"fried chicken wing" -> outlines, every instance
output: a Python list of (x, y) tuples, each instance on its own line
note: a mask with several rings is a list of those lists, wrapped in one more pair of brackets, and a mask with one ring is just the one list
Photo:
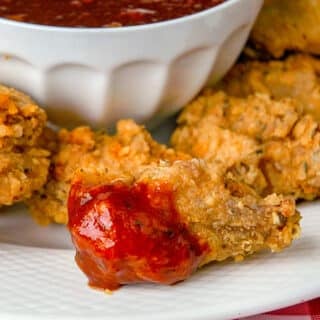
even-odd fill
[(290, 55), (287, 59), (279, 61), (274, 60), (269, 62), (251, 61), (236, 64), (222, 81), (217, 85), (217, 89), (223, 90), (231, 96), (246, 97), (251, 94), (258, 93), (268, 94), (275, 99), (279, 99), (289, 97), (294, 98), (299, 103), (300, 107), (305, 114), (312, 114), (318, 122), (320, 119), (320, 60), (307, 55)]
[(150, 282), (170, 284), (186, 279), (192, 272), (203, 265), (212, 261), (220, 261), (230, 258), (241, 261), (245, 256), (264, 249), (279, 251), (288, 246), (299, 233), (299, 215), (295, 210), (294, 200), (273, 194), (261, 199), (251, 188), (233, 180), (229, 180), (222, 176), (212, 176), (213, 169), (209, 167), (204, 160), (192, 159), (153, 163), (143, 167), (139, 166), (133, 167), (131, 171), (119, 172), (85, 169), (77, 173), (73, 181), (68, 202), (69, 214), (68, 224), (77, 253), (76, 260), (79, 266), (89, 278), (90, 286), (114, 290), (120, 285), (135, 282)]
[(320, 41), (319, 37), (320, 31), (320, 0), (266, 0), (263, 7), (252, 31), (250, 39), (252, 44), (258, 49), (266, 51), (273, 56), (277, 58), (281, 57), (287, 50), (292, 50), (306, 52), (314, 54), (320, 54)]
[[(83, 127), (69, 131), (62, 129), (52, 147), (55, 151), (48, 183), (27, 202), (32, 213), (39, 222), (46, 223), (53, 221), (68, 224), (77, 252), (76, 260), (81, 269), (86, 273), (92, 286), (113, 289), (124, 283), (145, 281), (170, 284), (185, 279), (194, 271), (203, 265), (212, 261), (220, 261), (230, 258), (241, 260), (245, 256), (264, 249), (279, 251), (288, 246), (299, 233), (299, 215), (296, 211), (294, 199), (273, 194), (262, 199), (251, 187), (233, 178), (222, 174), (217, 163), (206, 164), (205, 160), (192, 159), (190, 155), (171, 149), (154, 141), (146, 130), (132, 121), (126, 120), (118, 123), (116, 134), (112, 136)], [(257, 143), (248, 137), (248, 144), (255, 150)]]
[(56, 151), (52, 158), (52, 166), (49, 178), (47, 183), (41, 190), (37, 191), (31, 199), (27, 203), (33, 217), (41, 224), (47, 224), (52, 222), (67, 224), (67, 198), (69, 191), (71, 181), (76, 170), (80, 167), (86, 168), (92, 166), (106, 171), (110, 168), (129, 171), (136, 166), (141, 166), (160, 159), (166, 160), (172, 157), (179, 157), (184, 158), (188, 155), (177, 155), (174, 151), (156, 143), (145, 129), (137, 125), (133, 121), (127, 120), (123, 120), (118, 123), (118, 133), (114, 136), (110, 136), (103, 132), (95, 132), (87, 127), (80, 127), (70, 131), (63, 129), (58, 134)]
[[(209, 90), (188, 106), (182, 113), (178, 121), (179, 126), (172, 136), (172, 144), (176, 149), (207, 160), (212, 163), (220, 162), (224, 163), (222, 167), (227, 176), (232, 176), (236, 179), (250, 185), (262, 195), (273, 193), (292, 195), (296, 198), (311, 199), (320, 196), (320, 162), (317, 156), (320, 149), (320, 136), (319, 125), (311, 115), (302, 115), (299, 110), (299, 105), (292, 99), (272, 100), (266, 95), (257, 94), (244, 98), (231, 97), (222, 92), (215, 93)], [(221, 139), (221, 135), (228, 138)]]
[(39, 143), (46, 124), (46, 113), (34, 103), (30, 98), (15, 90), (0, 85), (0, 205), (10, 205), (16, 202), (24, 200), (30, 197), (34, 191), (40, 189), (46, 181), (50, 162), (49, 159), (50, 152), (44, 148), (40, 147)]

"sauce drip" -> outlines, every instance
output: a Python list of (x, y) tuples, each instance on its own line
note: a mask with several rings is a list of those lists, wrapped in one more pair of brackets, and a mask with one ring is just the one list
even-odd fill
[(0, 17), (18, 21), (44, 25), (72, 27), (113, 27), (139, 25), (173, 19), (199, 12), (217, 5), (225, 0), (27, 0), (0, 0)]
[(150, 282), (166, 284), (172, 284), (185, 279), (196, 269), (208, 249), (207, 244), (200, 244), (199, 240), (189, 232), (186, 226), (180, 219), (179, 215), (174, 206), (172, 189), (167, 185), (147, 185), (141, 183), (129, 186), (120, 183), (115, 185), (105, 185), (88, 188), (83, 186), (79, 181), (72, 185), (68, 201), (69, 219), (68, 225), (76, 250), (76, 263), (88, 277), (90, 286), (106, 289), (113, 290), (124, 284), (135, 282)]

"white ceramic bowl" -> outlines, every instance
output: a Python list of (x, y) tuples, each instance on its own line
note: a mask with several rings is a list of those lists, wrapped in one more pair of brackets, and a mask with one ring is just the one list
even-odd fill
[(35, 25), (0, 19), (0, 82), (20, 89), (26, 92), (47, 108), (51, 120), (63, 125), (72, 125), (83, 122), (88, 122), (95, 126), (107, 126), (122, 118), (132, 117), (140, 122), (159, 122), (162, 118), (175, 112), (195, 96), (207, 81), (214, 81), (222, 76), (234, 62), (241, 50), (262, 4), (263, 0), (230, 0), (213, 8), (196, 14), (174, 20), (141, 26), (114, 28), (65, 28)]

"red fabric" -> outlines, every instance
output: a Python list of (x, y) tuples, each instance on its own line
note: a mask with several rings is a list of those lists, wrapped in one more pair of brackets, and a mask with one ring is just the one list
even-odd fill
[(310, 314), (314, 315), (320, 319), (320, 298), (313, 300), (308, 303), (310, 308)]
[(308, 315), (310, 314), (310, 310), (309, 303), (307, 302), (305, 303), (304, 303), (285, 308), (278, 310), (270, 312), (269, 314), (278, 315)]
[(310, 319), (313, 320), (320, 320), (320, 298), (319, 298), (300, 304), (296, 305), (286, 308), (278, 310), (268, 313), (268, 314), (272, 315), (293, 316), (310, 315)]
[(259, 315), (243, 318), (243, 320), (320, 320), (320, 296), (319, 298), (303, 303), (299, 304), (286, 308)]

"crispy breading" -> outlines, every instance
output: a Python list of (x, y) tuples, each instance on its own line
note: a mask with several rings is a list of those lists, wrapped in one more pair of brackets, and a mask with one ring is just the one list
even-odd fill
[[(117, 228), (118, 219), (116, 215), (126, 214), (122, 205), (123, 201), (110, 202), (108, 198), (111, 192), (102, 194), (96, 193), (96, 187), (107, 186), (125, 187), (127, 199), (135, 199), (135, 191), (141, 186), (150, 191), (155, 190), (159, 198), (151, 192), (143, 194), (144, 200), (139, 196), (139, 201), (143, 203), (151, 203), (152, 210), (143, 212), (141, 218), (143, 222), (130, 235), (130, 243), (134, 248), (136, 239), (139, 241), (140, 231), (150, 235), (150, 242), (169, 232), (164, 226), (154, 223), (154, 211), (163, 212), (162, 220), (169, 219), (173, 207), (179, 216), (178, 226), (185, 225), (187, 230), (198, 239), (199, 243), (208, 245), (208, 249), (192, 269), (186, 261), (165, 274), (161, 281), (165, 283), (170, 283), (185, 279), (194, 269), (212, 261), (221, 261), (231, 257), (238, 261), (248, 255), (264, 249), (269, 249), (274, 252), (279, 251), (290, 245), (300, 232), (299, 224), (300, 216), (296, 211), (294, 199), (273, 194), (261, 199), (253, 190), (247, 192), (248, 187), (236, 181), (210, 175), (213, 171), (204, 160), (193, 159), (149, 164), (142, 169), (138, 166), (131, 171), (112, 173), (94, 169), (84, 170), (76, 174), (71, 193), (71, 201), (87, 206), (89, 202), (94, 202), (95, 214), (92, 213), (90, 204), (86, 213), (71, 209), (70, 215), (76, 214), (75, 220), (71, 215), (69, 228), (77, 250), (76, 258), (79, 265), (86, 272), (92, 284), (98, 285), (103, 283), (108, 287), (108, 280), (113, 279), (112, 287), (116, 287), (114, 280), (120, 284), (141, 281), (158, 281), (150, 277), (149, 266), (153, 262), (143, 257), (132, 257), (120, 243), (126, 239)], [(101, 253), (110, 249), (113, 253), (105, 265)], [(162, 256), (157, 256), (155, 249), (152, 253), (153, 259), (159, 259), (157, 272), (161, 273)], [(178, 279), (171, 274), (180, 268), (187, 268)], [(107, 267), (114, 262), (121, 267), (112, 274), (112, 268)], [(128, 224), (132, 213), (129, 201), (127, 205)], [(163, 189), (171, 203), (160, 196)], [(194, 246), (190, 245), (188, 250), (192, 258)], [(175, 245), (175, 234), (170, 242)], [(85, 269), (84, 261), (91, 267)], [(117, 191), (117, 200), (122, 192)], [(99, 254), (95, 248), (99, 248)]]
[(53, 154), (57, 152), (58, 146), (58, 131), (49, 127), (45, 127), (42, 132), (40, 136), (38, 138), (36, 142), (36, 146), (40, 148), (48, 150), (51, 154)]
[[(195, 234), (209, 243), (211, 251), (205, 259), (203, 264), (213, 260), (221, 261), (229, 257), (238, 258), (268, 247), (274, 251), (278, 251), (289, 245), (299, 229), (297, 225), (299, 215), (295, 211), (295, 205), (292, 199), (275, 195), (262, 199), (251, 190), (251, 192), (242, 192), (248, 188), (233, 180), (229, 181), (223, 177), (211, 176), (212, 169), (202, 159), (192, 159), (185, 161), (176, 161), (171, 164), (166, 163), (162, 166), (153, 165), (140, 173), (138, 170), (138, 177), (134, 179), (132, 183), (140, 182), (161, 185), (161, 183), (171, 184), (175, 194), (176, 209), (180, 213), (183, 220)], [(280, 225), (274, 222), (273, 213), (279, 216), (279, 220), (284, 222)]]
[(320, 60), (316, 58), (306, 55), (292, 55), (284, 60), (279, 61), (275, 60), (266, 62), (254, 61), (250, 61), (236, 64), (221, 82), (217, 85), (217, 89), (222, 89), (230, 95), (241, 97), (246, 97), (251, 94), (258, 93), (263, 93), (268, 94), (275, 99), (279, 99), (289, 97), (296, 99), (304, 113), (313, 115), (317, 121), (320, 121)]
[(49, 156), (49, 152), (46, 150), (38, 148), (28, 148), (16, 152), (12, 151), (8, 152), (0, 152), (0, 205), (9, 205), (26, 199), (30, 197), (34, 191), (38, 190), (46, 183), (50, 163)]
[(102, 132), (95, 132), (87, 127), (80, 127), (70, 131), (63, 129), (58, 133), (57, 150), (52, 159), (52, 166), (47, 184), (33, 196), (33, 198), (26, 202), (34, 218), (41, 224), (47, 224), (51, 222), (61, 223), (63, 224), (67, 223), (67, 199), (72, 178), (76, 169), (80, 167), (88, 167), (93, 166), (104, 170), (124, 168), (129, 171), (136, 166), (142, 166), (151, 162), (165, 160), (169, 160), (172, 158), (184, 158), (188, 156), (176, 154), (172, 149), (167, 149), (166, 147), (155, 142), (144, 128), (137, 125), (132, 121), (128, 120), (123, 120), (118, 123), (117, 128), (117, 133), (114, 137)]
[(279, 140), (268, 141), (264, 147), (264, 154), (260, 162), (260, 167), (269, 183), (269, 191), (271, 185), (271, 191), (279, 193), (290, 194), (297, 198), (301, 198), (311, 200), (320, 196), (320, 128), (319, 123), (315, 121), (310, 115), (306, 115), (299, 120), (285, 139), (278, 141)]
[(256, 22), (251, 34), (250, 41), (257, 49), (266, 51), (277, 58), (281, 57), (287, 50), (291, 50), (305, 52), (315, 54), (320, 54), (320, 41), (319, 37), (320, 31), (320, 0), (265, 0), (264, 5)]
[[(222, 92), (215, 93), (209, 90), (188, 106), (182, 113), (178, 121), (179, 126), (172, 136), (172, 144), (177, 150), (185, 152), (197, 157), (202, 157), (213, 163), (218, 161), (225, 163), (224, 170), (227, 175), (250, 185), (261, 194), (280, 193), (304, 199), (312, 199), (320, 196), (320, 162), (317, 156), (320, 149), (320, 136), (319, 125), (311, 115), (300, 115), (299, 107), (294, 100), (287, 99), (273, 100), (265, 95), (258, 94), (243, 98), (231, 97)], [(217, 145), (217, 141), (221, 140), (221, 131), (225, 136), (234, 137), (226, 139)], [(252, 148), (243, 148), (242, 145), (248, 144), (248, 139), (251, 139)], [(233, 150), (240, 150), (237, 154)]]
[(41, 134), (46, 124), (47, 117), (45, 111), (39, 107), (26, 95), (14, 89), (0, 85), (0, 147), (3, 151), (4, 148), (8, 149), (14, 146), (34, 146), (37, 140)]
[(30, 197), (34, 191), (40, 189), (46, 181), (50, 162), (49, 158), (50, 152), (40, 146), (39, 141), (46, 124), (46, 113), (39, 107), (28, 97), (19, 91), (0, 85), (0, 205), (9, 205), (26, 199)]
[(183, 125), (197, 125), (199, 128), (207, 122), (225, 129), (229, 129), (238, 134), (245, 135), (260, 141), (265, 141), (270, 139), (281, 138), (285, 137), (299, 118), (299, 107), (294, 100), (289, 99), (273, 100), (268, 95), (262, 94), (252, 95), (245, 99), (229, 96), (222, 91), (218, 92), (208, 89), (201, 95), (184, 109), (179, 117), (178, 124), (182, 126), (177, 130), (184, 130)]

